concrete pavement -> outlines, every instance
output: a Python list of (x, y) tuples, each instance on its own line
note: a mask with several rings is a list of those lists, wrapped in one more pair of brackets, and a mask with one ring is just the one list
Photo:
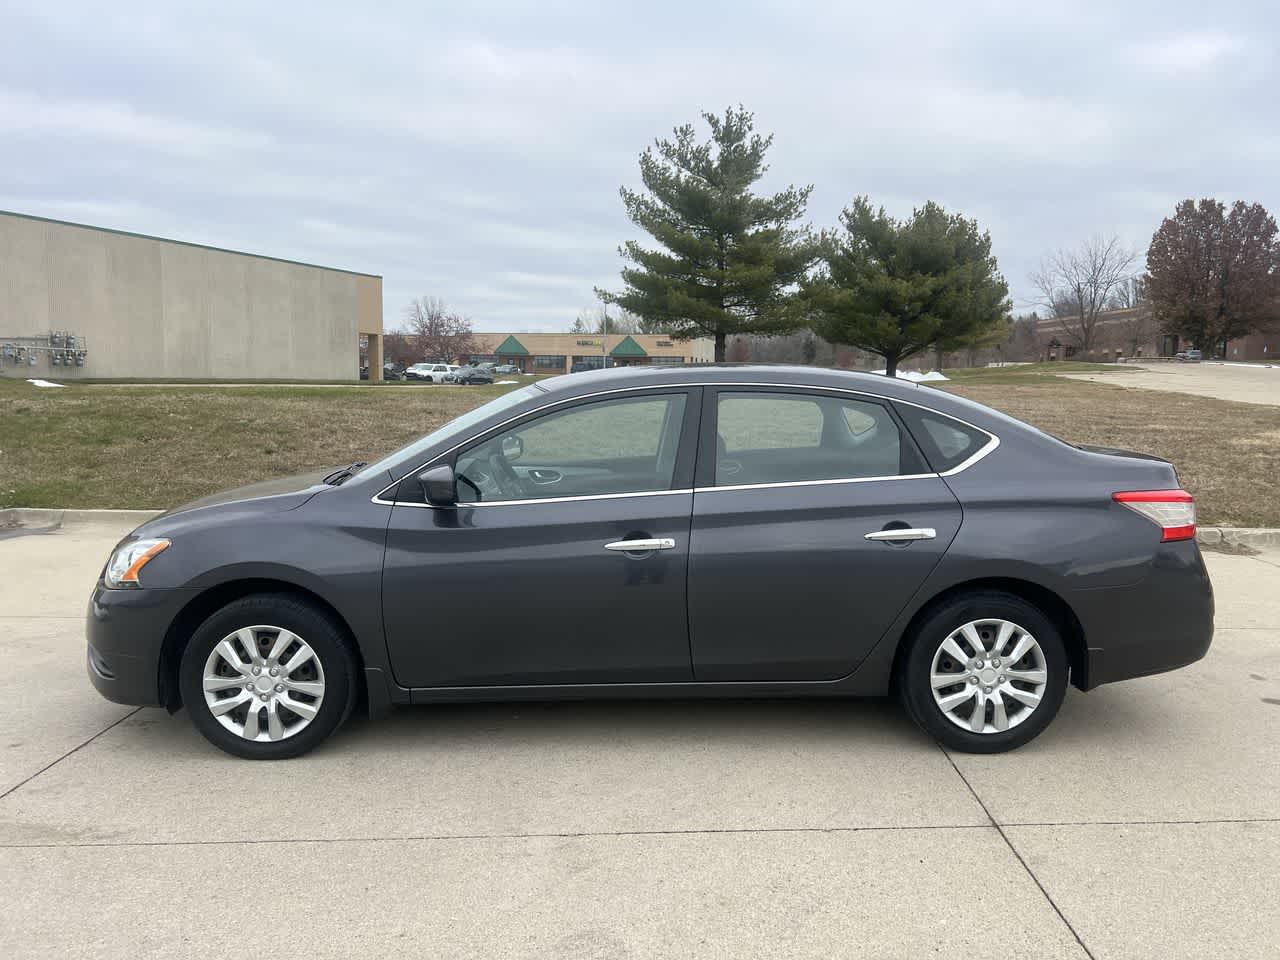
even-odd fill
[(1280, 574), (1280, 552), (1247, 557), (1208, 554), (1218, 600), (1218, 635), (1208, 659), (1180, 672), (1070, 695), (1056, 723), (1036, 742), (1010, 755), (979, 757), (942, 752), (887, 702), (716, 702), (441, 706), (401, 711), (378, 723), (357, 720), (313, 755), (281, 764), (251, 764), (223, 755), (196, 736), (185, 715), (117, 707), (99, 699), (84, 676), (81, 616), (90, 584), (122, 527), (73, 523), (54, 533), (0, 533), (0, 813), (0, 942), (11, 957), (139, 957), (267, 951), (283, 956), (821, 957), (1135, 957), (1268, 956), (1280, 938)]
[(1155, 363), (1145, 366), (1127, 363), (1115, 366), (1114, 371), (1066, 375), (1071, 379), (1107, 382), (1129, 387), (1190, 394), (1233, 401), (1280, 406), (1280, 364), (1271, 366), (1235, 364), (1207, 361), (1202, 363)]

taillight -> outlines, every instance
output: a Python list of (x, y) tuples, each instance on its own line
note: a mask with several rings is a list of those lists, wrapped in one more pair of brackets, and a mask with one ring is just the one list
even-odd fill
[(1163, 542), (1193, 539), (1196, 533), (1196, 522), (1194, 497), (1183, 489), (1174, 490), (1132, 491), (1113, 493), (1113, 500), (1149, 519), (1161, 528)]

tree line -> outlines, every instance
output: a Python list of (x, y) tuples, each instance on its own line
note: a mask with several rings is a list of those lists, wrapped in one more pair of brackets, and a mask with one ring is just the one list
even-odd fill
[[(1018, 337), (1007, 284), (992, 253), (991, 236), (974, 221), (930, 201), (899, 220), (859, 195), (840, 214), (838, 227), (817, 232), (802, 222), (812, 185), (760, 195), (753, 189), (768, 169), (765, 159), (774, 137), (755, 133), (753, 115), (740, 106), (721, 115), (703, 113), (711, 136), (699, 140), (693, 124), (682, 125), (639, 155), (642, 190), (620, 188), (626, 214), (656, 242), (627, 241), (620, 249), (622, 290), (595, 290), (602, 302), (623, 309), (640, 331), (660, 331), (677, 338), (712, 337), (716, 362), (727, 360), (730, 338), (775, 337), (807, 329), (826, 342), (882, 356), (889, 376), (903, 360), (930, 350), (946, 353), (1008, 342)], [(1260, 205), (1237, 202), (1230, 209), (1212, 200), (1183, 201), (1152, 237), (1145, 275), (1134, 271), (1137, 255), (1117, 241), (1089, 240), (1078, 249), (1049, 255), (1031, 278), (1043, 304), (1086, 355), (1094, 349), (1105, 312), (1141, 301), (1149, 307), (1142, 319), (1203, 347), (1280, 324), (1280, 255), (1275, 222)]]
[[(641, 189), (619, 188), (626, 215), (654, 241), (622, 244), (621, 290), (595, 289), (604, 306), (580, 313), (569, 332), (584, 334), (660, 333), (677, 339), (712, 338), (716, 362), (779, 355), (808, 362), (841, 362), (857, 351), (882, 357), (888, 376), (905, 360), (932, 350), (942, 355), (1009, 347), (1009, 354), (1039, 354), (1038, 312), (1014, 320), (1008, 287), (993, 253), (990, 234), (973, 221), (930, 200), (899, 220), (864, 196), (855, 196), (831, 229), (816, 231), (803, 221), (813, 185), (756, 193), (774, 137), (755, 133), (753, 115), (741, 106), (702, 115), (710, 134), (702, 140), (690, 123), (640, 153)], [(1037, 310), (1043, 309), (1078, 352), (1088, 357), (1100, 346), (1103, 330), (1132, 353), (1159, 329), (1206, 350), (1245, 334), (1280, 327), (1280, 248), (1275, 221), (1261, 205), (1187, 199), (1156, 229), (1141, 272), (1137, 253), (1116, 239), (1094, 238), (1048, 255), (1030, 277)], [(405, 310), (406, 333), (386, 335), (385, 357), (405, 363), (426, 357), (450, 362), (476, 352), (471, 321), (432, 296), (414, 299)], [(1110, 315), (1124, 306), (1143, 309)]]

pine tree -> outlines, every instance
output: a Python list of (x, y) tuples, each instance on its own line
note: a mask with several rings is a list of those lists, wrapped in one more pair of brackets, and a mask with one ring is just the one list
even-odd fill
[(882, 208), (874, 209), (866, 197), (858, 197), (841, 215), (842, 229), (824, 235), (820, 275), (806, 287), (817, 333), (831, 342), (853, 346), (884, 357), (887, 376), (895, 376), (900, 361), (934, 347), (946, 352), (977, 343), (993, 336), (1004, 336), (1010, 307), (1007, 284), (999, 273), (988, 233), (980, 232), (977, 224), (930, 202), (902, 222), (889, 217)]
[(659, 140), (638, 159), (645, 191), (620, 190), (629, 218), (655, 238), (660, 249), (650, 249), (630, 240), (618, 250), (628, 264), (622, 271), (622, 292), (596, 291), (600, 297), (637, 315), (646, 329), (659, 329), (676, 338), (714, 337), (716, 362), (724, 361), (726, 338), (734, 333), (782, 333), (801, 322), (797, 289), (817, 251), (807, 228), (798, 225), (813, 187), (791, 187), (770, 196), (756, 196), (751, 189), (767, 170), (764, 160), (773, 138), (754, 134), (753, 115), (740, 106), (722, 115), (702, 114), (711, 131), (711, 140), (698, 143), (691, 123), (674, 129), (674, 140)]

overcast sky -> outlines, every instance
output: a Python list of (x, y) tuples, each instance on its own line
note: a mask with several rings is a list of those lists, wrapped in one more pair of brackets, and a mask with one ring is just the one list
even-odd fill
[(676, 125), (740, 102), (756, 113), (757, 129), (776, 134), (765, 187), (813, 183), (809, 219), (828, 227), (854, 195), (864, 192), (899, 216), (929, 198), (977, 219), (988, 229), (1018, 307), (1032, 296), (1027, 275), (1050, 248), (1113, 232), (1143, 253), (1159, 220), (1187, 195), (1258, 201), (1280, 215), (1280, 8), (1271, 0), (1255, 2), (875, 3), (528, 2), (434, 3), (93, 3), (3, 0), (0, 19), (0, 208), (382, 274), (388, 327), (415, 294), (441, 296), (486, 330), (566, 330), (580, 310), (594, 305), (592, 287), (618, 284), (618, 242), (633, 235), (616, 190), (638, 182), (638, 151)]

